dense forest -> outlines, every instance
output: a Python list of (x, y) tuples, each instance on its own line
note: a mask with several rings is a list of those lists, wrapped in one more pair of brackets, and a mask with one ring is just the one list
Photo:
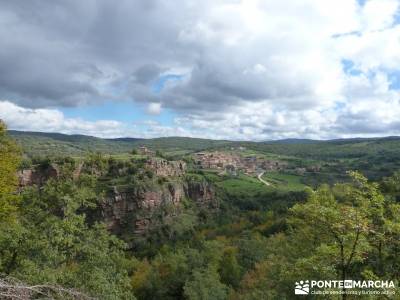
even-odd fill
[[(328, 164), (327, 168), (339, 168), (340, 159), (352, 159), (341, 162), (355, 169), (346, 173), (347, 180), (294, 189), (273, 189), (247, 178), (238, 189), (239, 178), (221, 178), (214, 174), (190, 169), (179, 177), (158, 175), (146, 167), (145, 160), (132, 151), (131, 141), (119, 141), (126, 154), (122, 157), (106, 155), (109, 145), (101, 141), (104, 150), (97, 153), (81, 147), (79, 151), (50, 157), (49, 153), (36, 158), (26, 153), (38, 147), (39, 139), (27, 151), (8, 135), (5, 125), (0, 124), (0, 299), (172, 299), (210, 300), (295, 299), (294, 282), (307, 279), (328, 279), (393, 280), (396, 284), (395, 292), (399, 293), (400, 266), (400, 174), (395, 169), (399, 161), (398, 148), (391, 146), (397, 139), (385, 141), (386, 152), (382, 152), (382, 141), (361, 141), (375, 145), (362, 147), (336, 142), (333, 154), (327, 151), (326, 143), (295, 145), (258, 144), (252, 148), (263, 153), (287, 155), (289, 161), (325, 159), (329, 155), (337, 165)], [(188, 191), (179, 202), (168, 202), (151, 209), (151, 218), (148, 207), (133, 212), (137, 219), (128, 219), (118, 228), (110, 226), (102, 211), (106, 196), (118, 189), (122, 195), (147, 191), (177, 194), (180, 184)], [(372, 181), (363, 176), (361, 166), (354, 163), (356, 159), (364, 160), (372, 156), (377, 164), (379, 153), (383, 153), (382, 166), (390, 159), (394, 161), (386, 171)], [(58, 175), (28, 186), (21, 187), (16, 173), (28, 167), (44, 173), (53, 164), (57, 165)], [(194, 139), (190, 148), (179, 147), (175, 139), (170, 156), (202, 149), (231, 147), (238, 144), (222, 141), (196, 144)], [(198, 187), (208, 189), (213, 196), (201, 201), (195, 201)], [(351, 295), (324, 296), (312, 295), (310, 299), (353, 299)], [(132, 223), (150, 219), (142, 232), (135, 232)], [(395, 299), (396, 295), (373, 295), (364, 299)], [(70, 141), (62, 141), (63, 147), (74, 148)], [(313, 150), (312, 157), (305, 155), (311, 146)], [(75, 172), (79, 164), (79, 177)], [(184, 158), (189, 166), (191, 159)], [(168, 156), (160, 152), (158, 156)]]

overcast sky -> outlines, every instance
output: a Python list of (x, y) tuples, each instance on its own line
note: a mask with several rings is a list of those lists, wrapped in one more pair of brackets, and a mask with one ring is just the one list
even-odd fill
[(400, 0), (338, 0), (332, 1), (310, 0), (203, 0), (173, 1), (151, 0), (47, 0), (0, 0), (0, 118), (6, 121), (10, 129), (85, 134), (103, 137), (134, 137), (187, 136), (242, 140), (262, 140), (284, 138), (324, 138), (400, 135)]

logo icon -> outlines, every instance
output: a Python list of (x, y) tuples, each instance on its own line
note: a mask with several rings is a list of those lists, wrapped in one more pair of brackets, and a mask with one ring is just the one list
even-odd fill
[(298, 295), (308, 295), (309, 293), (309, 286), (310, 288), (309, 281), (307, 280), (305, 281), (300, 281), (295, 283), (295, 294)]
[(344, 283), (344, 288), (349, 288), (349, 289), (353, 288), (353, 280), (345, 280)]

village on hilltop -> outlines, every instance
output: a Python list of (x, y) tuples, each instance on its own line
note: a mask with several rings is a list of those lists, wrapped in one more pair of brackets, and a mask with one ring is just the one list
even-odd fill
[(218, 151), (212, 152), (199, 152), (194, 154), (195, 165), (202, 169), (211, 169), (220, 170), (227, 173), (232, 175), (236, 175), (238, 171), (240, 171), (247, 175), (254, 175), (263, 171), (282, 170), (287, 166), (287, 163), (281, 161), (273, 160), (269, 160), (262, 158), (254, 156), (243, 156), (238, 154)]
[[(193, 159), (193, 167), (197, 169), (210, 170), (217, 170), (219, 175), (227, 174), (232, 176), (236, 176), (241, 172), (246, 175), (253, 176), (257, 176), (262, 173), (272, 171), (277, 171), (286, 172), (298, 175), (303, 175), (307, 172), (320, 172), (320, 165), (315, 165), (306, 167), (290, 167), (287, 161), (269, 159), (254, 155), (245, 155), (239, 152), (245, 151), (245, 147), (237, 147), (239, 148), (230, 149), (233, 151), (207, 151), (197, 152), (191, 155)], [(158, 166), (164, 165), (168, 162), (155, 161), (156, 151), (149, 149), (145, 146), (141, 146), (137, 149), (138, 154), (145, 155), (149, 157), (148, 165), (153, 169), (157, 169)], [(186, 164), (181, 161), (179, 163), (182, 170), (186, 169)]]

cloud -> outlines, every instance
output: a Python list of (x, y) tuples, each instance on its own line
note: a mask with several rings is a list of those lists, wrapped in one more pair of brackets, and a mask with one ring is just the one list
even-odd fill
[(399, 8), (399, 2), (396, 0), (369, 0), (364, 5), (361, 10), (362, 20), (365, 30), (369, 31), (380, 30), (390, 27), (394, 23), (396, 14)]
[(161, 112), (161, 104), (159, 103), (150, 103), (148, 106), (147, 112), (150, 114), (155, 115), (159, 115)]
[[(368, 0), (362, 4), (355, 0), (322, 1), (316, 0), (292, 0), (288, 3), (271, 0), (180, 1), (168, 2), (159, 0), (121, 1), (114, 3), (104, 0), (72, 1), (30, 1), (17, 0), (2, 3), (0, 13), (0, 37), (3, 42), (0, 51), (0, 97), (13, 102), (21, 109), (32, 109), (35, 116), (51, 111), (55, 119), (57, 107), (99, 103), (107, 99), (127, 99), (145, 104), (148, 114), (162, 114), (165, 109), (179, 116), (172, 125), (148, 125), (140, 135), (179, 135), (240, 139), (263, 139), (287, 137), (300, 137), (326, 138), (343, 136), (400, 134), (400, 130), (392, 112), (400, 111), (399, 92), (390, 85), (389, 75), (400, 69), (400, 27), (398, 20), (399, 0)], [(102, 127), (101, 123), (73, 120), (58, 116), (59, 123), (38, 122), (37, 129), (68, 130), (65, 124), (76, 122), (86, 132), (83, 125)], [(127, 130), (124, 135), (136, 133), (126, 128), (127, 124), (117, 124), (113, 130)], [(352, 72), (343, 68), (343, 61), (352, 62)], [(158, 83), (168, 77), (180, 79)]]
[(68, 134), (82, 134), (103, 137), (111, 137), (120, 136), (124, 131), (124, 126), (119, 122), (111, 120), (101, 120), (93, 122), (72, 118), (66, 118), (60, 110), (50, 109), (29, 109), (18, 106), (8, 101), (0, 101), (0, 118), (6, 122), (10, 129), (18, 130), (33, 131), (58, 132)]

